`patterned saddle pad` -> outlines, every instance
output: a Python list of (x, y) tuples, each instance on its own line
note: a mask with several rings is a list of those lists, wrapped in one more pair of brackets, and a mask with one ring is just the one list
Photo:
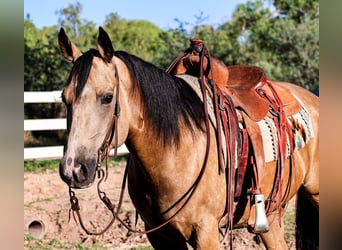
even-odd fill
[[(302, 102), (297, 98), (297, 100), (300, 104), (301, 108), (299, 112), (287, 117), (287, 120), (290, 125), (292, 132), (293, 136), (292, 140), (295, 153), (306, 145), (314, 136), (313, 126), (312, 125), (310, 116), (307, 110)], [(278, 138), (275, 124), (272, 118), (266, 116), (265, 118), (257, 122), (260, 128), (262, 135), (263, 144), (265, 157), (265, 162), (269, 162), (277, 160), (279, 157), (277, 148), (278, 142)], [(287, 144), (286, 157), (289, 157), (290, 153), (290, 142), (287, 136)]]

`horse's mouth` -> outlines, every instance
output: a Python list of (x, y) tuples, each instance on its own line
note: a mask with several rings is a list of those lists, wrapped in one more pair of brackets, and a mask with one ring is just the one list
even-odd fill
[(89, 184), (82, 184), (74, 183), (74, 182), (70, 184), (69, 187), (75, 189), (85, 189), (89, 187), (94, 183), (92, 182), (87, 183)]
[(60, 168), (60, 174), (61, 178), (69, 187), (77, 189), (84, 189), (90, 187), (94, 182), (96, 173), (94, 164), (91, 164), (87, 166), (81, 163), (78, 163), (71, 167), (71, 166), (65, 168), (62, 162), (61, 161)]

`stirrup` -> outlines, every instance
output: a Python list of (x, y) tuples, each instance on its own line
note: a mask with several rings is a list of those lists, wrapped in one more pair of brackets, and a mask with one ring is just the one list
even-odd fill
[(265, 211), (264, 200), (264, 195), (262, 194), (255, 194), (255, 198), (256, 216), (256, 220), (255, 224), (254, 231), (259, 233), (268, 231), (268, 222)]

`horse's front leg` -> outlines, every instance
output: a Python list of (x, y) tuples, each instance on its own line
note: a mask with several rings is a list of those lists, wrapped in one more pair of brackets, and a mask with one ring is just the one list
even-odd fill
[(218, 223), (216, 219), (212, 218), (208, 217), (210, 218), (203, 218), (203, 219), (200, 223), (195, 225), (194, 227), (194, 231), (192, 237), (192, 241), (194, 249), (199, 250), (208, 250), (206, 249), (218, 250), (220, 249), (219, 234)]

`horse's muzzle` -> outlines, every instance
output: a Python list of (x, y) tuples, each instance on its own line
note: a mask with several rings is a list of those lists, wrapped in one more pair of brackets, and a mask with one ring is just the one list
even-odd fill
[(96, 164), (96, 160), (94, 159), (89, 159), (86, 164), (80, 163), (76, 158), (73, 162), (73, 164), (70, 164), (71, 159), (62, 159), (60, 163), (59, 173), (60, 173), (61, 178), (66, 184), (72, 188), (76, 188), (81, 189), (89, 187), (94, 181), (95, 177)]

